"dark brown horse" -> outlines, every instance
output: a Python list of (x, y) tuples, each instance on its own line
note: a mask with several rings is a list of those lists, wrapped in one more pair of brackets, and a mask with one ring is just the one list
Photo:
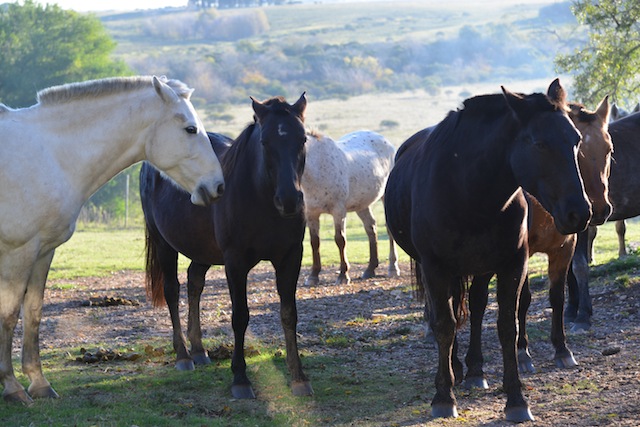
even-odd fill
[[(498, 331), (502, 347), (504, 367), (503, 388), (507, 395), (506, 420), (519, 421), (533, 420), (519, 377), (516, 350), (516, 306), (526, 276), (528, 256), (526, 215), (527, 207), (522, 188), (534, 195), (553, 216), (558, 229), (567, 235), (585, 229), (592, 214), (577, 167), (576, 152), (581, 138), (568, 116), (564, 90), (557, 79), (550, 86), (547, 94), (518, 95), (503, 89), (503, 94), (474, 97), (465, 101), (463, 109), (450, 113), (426, 139), (410, 138), (405, 149), (401, 148), (387, 185), (384, 202), (388, 227), (397, 242), (416, 262), (418, 289), (426, 289), (434, 320), (433, 327), (438, 346), (438, 369), (435, 381), (436, 393), (432, 401), (432, 414), (436, 417), (457, 416), (456, 402), (452, 389), (455, 380), (451, 357), (457, 325), (461, 323), (467, 281), (470, 276), (497, 274), (497, 297), (499, 306)], [(461, 297), (462, 304), (454, 304), (456, 294)]]
[[(613, 211), (608, 221), (616, 221), (616, 228), (619, 238), (619, 254), (623, 255), (624, 239), (624, 220), (640, 215), (640, 173), (638, 173), (638, 162), (640, 158), (640, 113), (634, 113), (609, 124), (609, 129), (614, 149), (609, 180), (609, 198), (613, 207)], [(592, 303), (588, 285), (588, 260), (590, 256), (590, 248), (588, 232), (579, 234), (573, 265), (575, 271), (570, 271), (568, 282), (568, 300), (565, 312), (565, 321), (572, 322), (572, 331), (578, 332), (588, 330), (591, 325), (591, 317), (593, 313)], [(592, 240), (595, 236), (595, 228), (591, 228)]]
[[(247, 273), (261, 260), (269, 260), (275, 268), (277, 290), (281, 305), (281, 320), (286, 342), (287, 365), (292, 377), (292, 390), (295, 395), (311, 395), (313, 391), (301, 365), (296, 338), (297, 316), (295, 293), (301, 262), (305, 227), (304, 204), (300, 184), (305, 162), (305, 129), (303, 124), (306, 99), (303, 94), (293, 106), (280, 97), (261, 102), (253, 100), (255, 123), (249, 125), (234, 142), (215, 134), (209, 134), (211, 143), (222, 164), (226, 183), (225, 196), (216, 204), (206, 208), (193, 206), (188, 203), (188, 195), (163, 177), (155, 168), (145, 163), (141, 169), (140, 189), (147, 230), (147, 286), (154, 303), (159, 304), (166, 299), (173, 326), (173, 346), (177, 353), (177, 369), (193, 369), (193, 363), (208, 363), (201, 339), (199, 304), (207, 270), (212, 265), (224, 265), (232, 303), (232, 324), (235, 341), (231, 367), (234, 375), (232, 393), (235, 398), (256, 398), (245, 369), (244, 341), (249, 319), (247, 299)], [(178, 311), (179, 285), (177, 277), (177, 262), (178, 252), (192, 260), (188, 270), (189, 321), (188, 334), (192, 347), (189, 353), (181, 328)]]
[[(570, 367), (578, 365), (567, 344), (563, 317), (565, 298), (565, 287), (577, 240), (577, 234), (564, 235), (557, 230), (553, 218), (533, 196), (525, 194), (529, 208), (528, 229), (529, 254), (544, 253), (548, 256), (549, 298), (552, 310), (551, 341), (555, 350), (554, 360), (558, 367)], [(612, 209), (608, 199), (608, 180), (612, 147), (611, 139), (608, 133), (609, 98), (605, 98), (594, 112), (588, 111), (580, 104), (570, 104), (569, 116), (583, 137), (578, 154), (578, 165), (593, 212), (591, 224), (603, 224), (611, 213)], [(491, 275), (475, 276), (470, 290), (469, 302), (471, 330), (469, 349), (465, 360), (468, 370), (465, 379), (465, 385), (471, 387), (488, 388), (484, 374), (481, 346), (482, 320), (487, 301), (488, 286)], [(527, 277), (524, 284), (518, 309), (519, 327), (518, 344), (518, 361), (521, 372), (535, 372), (534, 366), (528, 348), (528, 338), (526, 330), (526, 316), (531, 300), (531, 294)], [(454, 364), (462, 364), (454, 359)]]

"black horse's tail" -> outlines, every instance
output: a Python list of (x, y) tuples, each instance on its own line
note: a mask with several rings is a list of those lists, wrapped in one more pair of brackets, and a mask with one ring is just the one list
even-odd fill
[[(415, 259), (411, 258), (410, 264), (411, 268), (411, 272), (413, 279), (413, 286), (416, 298), (421, 302), (425, 302), (425, 320), (430, 321), (433, 326), (432, 319), (429, 318), (433, 313), (432, 303), (429, 292), (427, 291), (421, 265)], [(471, 278), (469, 277), (460, 277), (459, 283), (457, 287), (452, 289), (454, 310), (456, 318), (456, 326), (458, 329), (464, 325), (468, 317), (468, 311), (466, 301), (466, 296)]]
[(145, 223), (145, 238), (146, 268), (146, 281), (145, 279), (147, 299), (151, 301), (153, 307), (159, 307), (166, 304), (164, 293), (164, 275), (158, 257), (158, 253), (157, 249), (159, 236), (156, 230), (151, 229), (146, 220)]

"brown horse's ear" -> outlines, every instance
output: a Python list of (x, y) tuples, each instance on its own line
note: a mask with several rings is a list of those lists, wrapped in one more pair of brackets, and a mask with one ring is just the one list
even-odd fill
[(306, 109), (307, 103), (306, 95), (306, 91), (301, 94), (300, 98), (296, 101), (292, 108), (302, 120), (303, 122), (304, 120), (304, 113)]
[(547, 92), (547, 96), (555, 103), (559, 105), (565, 105), (567, 96), (566, 92), (560, 83), (559, 78), (556, 78), (550, 85)]
[(262, 120), (269, 110), (269, 107), (265, 105), (261, 102), (255, 99), (254, 97), (250, 96), (250, 98), (252, 101), (252, 107), (258, 120), (259, 121), (263, 121)]
[(603, 98), (603, 99), (598, 106), (596, 110), (596, 114), (604, 123), (608, 123), (610, 118), (610, 109), (609, 102), (608, 103), (609, 96), (608, 95)]
[(507, 104), (514, 114), (515, 117), (521, 122), (527, 122), (530, 115), (529, 111), (529, 107), (526, 100), (521, 96), (510, 91), (503, 86), (501, 86), (502, 92)]

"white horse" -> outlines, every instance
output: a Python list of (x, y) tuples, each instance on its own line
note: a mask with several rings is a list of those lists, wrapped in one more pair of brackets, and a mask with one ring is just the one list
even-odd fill
[[(97, 189), (122, 170), (145, 158), (193, 195), (190, 200), (195, 204), (205, 205), (218, 198), (225, 188), (220, 164), (212, 149), (205, 130), (190, 101), (192, 90), (179, 81), (145, 77), (130, 77), (98, 80), (48, 88), (38, 93), (38, 103), (26, 109), (12, 109), (0, 104), (0, 380), (4, 387), (4, 400), (31, 404), (33, 398), (59, 397), (43, 375), (39, 350), (39, 332), (45, 284), (55, 248), (71, 237), (82, 205)], [(27, 392), (14, 376), (11, 357), (13, 335), (22, 308), (23, 328), (22, 369), (31, 382)]]
[[(358, 131), (347, 134), (337, 141), (314, 132), (308, 134), (305, 170), (302, 177), (302, 185), (305, 201), (305, 206), (313, 257), (313, 265), (310, 274), (306, 280), (307, 285), (318, 284), (321, 267), (319, 248), (319, 218), (322, 213), (328, 213), (333, 216), (335, 232), (335, 240), (340, 253), (340, 272), (335, 284), (346, 284), (351, 280), (348, 274), (349, 266), (345, 250), (346, 242), (345, 229), (347, 212), (355, 211), (362, 221), (369, 239), (370, 255), (369, 264), (361, 278), (372, 278), (379, 263), (378, 257), (376, 221), (372, 213), (371, 205), (383, 196), (387, 179), (393, 165), (395, 150), (392, 144), (381, 135), (371, 131)], [(388, 276), (399, 276), (395, 243), (389, 234), (390, 250)]]

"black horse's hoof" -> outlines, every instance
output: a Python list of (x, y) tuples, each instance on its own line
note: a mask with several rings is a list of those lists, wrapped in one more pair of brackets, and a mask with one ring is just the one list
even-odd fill
[(176, 370), (183, 371), (191, 371), (195, 370), (194, 360), (190, 359), (179, 359), (181, 360), (177, 360), (175, 366)]
[(60, 397), (56, 391), (49, 385), (45, 385), (45, 386), (37, 388), (32, 388), (30, 387), (28, 391), (29, 395), (33, 398), (44, 398), (57, 399)]
[(319, 277), (315, 276), (308, 276), (306, 280), (305, 281), (305, 286), (318, 286), (319, 284)]
[(529, 421), (533, 421), (535, 420), (528, 406), (519, 406), (517, 407), (505, 408), (505, 412), (506, 420), (511, 422), (520, 423)]
[(295, 396), (313, 396), (314, 392), (310, 382), (308, 381), (294, 381), (291, 385), (292, 394)]
[(34, 402), (33, 400), (24, 389), (8, 394), (3, 394), (3, 398), (7, 403), (18, 404), (22, 404), (26, 406), (31, 406)]
[(590, 330), (591, 326), (589, 323), (583, 322), (576, 322), (578, 323), (573, 323), (570, 329), (569, 328), (569, 333), (574, 334), (586, 333)]
[(472, 388), (481, 389), (485, 389), (485, 390), (489, 388), (487, 380), (483, 377), (479, 376), (474, 376), (476, 377), (466, 377), (463, 383), (463, 387), (467, 389), (474, 389)]
[(432, 417), (437, 418), (457, 418), (458, 414), (457, 409), (455, 404), (437, 403), (439, 404), (433, 404), (431, 409)]
[(340, 274), (336, 280), (335, 283), (335, 285), (346, 285), (350, 284), (351, 280), (348, 274)]
[(367, 279), (374, 278), (375, 276), (375, 269), (371, 269), (367, 268), (363, 273), (361, 276), (362, 279)]
[(555, 361), (556, 367), (561, 368), (571, 368), (579, 365), (578, 364), (578, 363), (575, 359), (572, 353), (569, 350), (568, 354), (567, 354), (560, 356), (555, 357)]
[(207, 353), (194, 353), (196, 354), (192, 354), (193, 361), (195, 365), (201, 365), (199, 366), (207, 365), (211, 364), (211, 359), (205, 354)]
[(250, 384), (239, 384), (237, 385), (232, 385), (231, 391), (234, 398), (239, 399), (256, 399), (256, 396)]
[(519, 372), (525, 374), (529, 373), (532, 374), (536, 372), (536, 370), (531, 357), (527, 349), (518, 350), (518, 364)]

